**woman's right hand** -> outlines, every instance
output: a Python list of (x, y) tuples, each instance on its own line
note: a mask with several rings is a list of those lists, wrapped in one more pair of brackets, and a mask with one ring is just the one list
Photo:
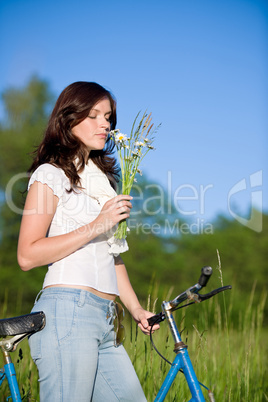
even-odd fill
[(93, 230), (100, 234), (104, 233), (108, 231), (118, 223), (123, 220), (128, 218), (130, 216), (130, 212), (132, 207), (131, 201), (133, 197), (129, 195), (125, 195), (121, 194), (113, 198), (105, 203), (98, 217), (94, 220), (93, 225), (94, 229)]

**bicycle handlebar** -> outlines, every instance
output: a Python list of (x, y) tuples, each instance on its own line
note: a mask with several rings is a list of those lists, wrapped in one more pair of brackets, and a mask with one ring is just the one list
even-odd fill
[[(179, 304), (188, 299), (194, 300), (194, 302), (201, 302), (210, 298), (221, 292), (233, 288), (230, 285), (221, 287), (214, 290), (206, 294), (200, 295), (198, 291), (205, 287), (209, 279), (212, 274), (212, 268), (209, 266), (204, 266), (201, 271), (201, 275), (197, 284), (191, 287), (179, 295), (171, 301), (167, 302), (163, 302), (164, 304), (169, 305), (169, 311), (174, 311)], [(166, 319), (165, 314), (166, 313), (162, 312), (149, 318), (148, 321), (149, 325), (152, 326), (157, 323), (159, 323)]]
[(199, 300), (201, 302), (210, 298), (223, 291), (232, 289), (232, 286), (230, 285), (226, 285), (228, 286), (225, 286), (215, 289), (212, 291), (206, 294), (202, 295), (198, 294)]

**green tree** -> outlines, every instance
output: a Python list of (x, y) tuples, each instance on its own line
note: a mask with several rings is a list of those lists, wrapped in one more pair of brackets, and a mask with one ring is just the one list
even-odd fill
[(31, 154), (40, 141), (47, 121), (48, 115), (51, 110), (54, 97), (47, 82), (34, 76), (30, 80), (25, 87), (20, 89), (14, 88), (7, 89), (2, 95), (5, 111), (5, 116), (0, 125), (0, 140), (1, 144), (0, 151), (0, 191), (4, 200), (2, 203), (0, 213), (1, 234), (0, 253), (0, 269), (1, 283), (0, 302), (3, 302), (5, 288), (10, 290), (10, 294), (17, 294), (16, 290), (21, 289), (27, 285), (28, 289), (36, 287), (36, 283), (44, 273), (35, 272), (31, 277), (20, 271), (17, 264), (16, 253), (18, 235), (21, 218), (21, 213), (24, 201), (24, 194), (27, 184), (27, 171), (32, 161)]
[(1, 172), (0, 183), (0, 187), (3, 191), (11, 177), (19, 173), (27, 171), (31, 162), (31, 158), (30, 154), (39, 143), (54, 101), (54, 97), (46, 81), (33, 77), (25, 87), (21, 89), (11, 88), (6, 90), (2, 95), (5, 112), (5, 116), (0, 126), (0, 136), (1, 140), (0, 157), (0, 166)]

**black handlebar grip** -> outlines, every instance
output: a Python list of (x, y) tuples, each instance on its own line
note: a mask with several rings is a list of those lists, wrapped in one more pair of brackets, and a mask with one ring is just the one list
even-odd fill
[(155, 323), (155, 316), (153, 316), (147, 319), (147, 320), (150, 326), (153, 326)]
[(152, 325), (162, 322), (165, 318), (165, 316), (163, 312), (160, 313), (155, 315), (147, 319), (148, 322), (150, 326), (154, 326)]
[(212, 274), (212, 268), (209, 266), (204, 266), (201, 271), (201, 275), (198, 282), (200, 286), (205, 287), (209, 279)]

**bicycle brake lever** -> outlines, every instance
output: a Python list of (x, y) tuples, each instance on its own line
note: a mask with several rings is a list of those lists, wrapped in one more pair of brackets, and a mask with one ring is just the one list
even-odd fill
[(206, 294), (200, 295), (202, 294), (198, 294), (199, 298), (200, 303), (201, 302), (208, 299), (221, 292), (227, 290), (232, 289), (232, 286), (230, 285), (226, 285), (228, 286), (221, 287), (214, 290)]

